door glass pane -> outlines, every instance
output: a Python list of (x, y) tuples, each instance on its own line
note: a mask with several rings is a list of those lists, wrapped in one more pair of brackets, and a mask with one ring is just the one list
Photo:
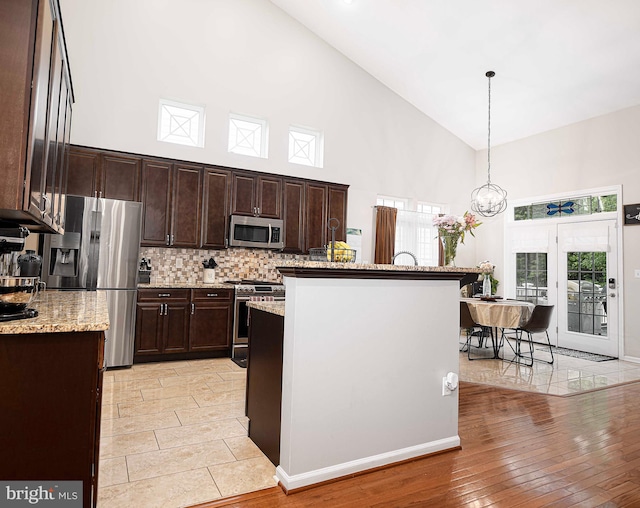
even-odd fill
[(528, 301), (534, 304), (547, 304), (548, 300), (547, 295), (547, 253), (516, 253), (516, 298), (519, 300)]
[(607, 336), (607, 319), (606, 270), (607, 260), (605, 252), (568, 252), (567, 257), (567, 293), (568, 331), (604, 336)]

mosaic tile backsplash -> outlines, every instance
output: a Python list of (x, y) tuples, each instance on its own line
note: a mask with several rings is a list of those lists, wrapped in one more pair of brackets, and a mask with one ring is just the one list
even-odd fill
[(203, 281), (203, 267), (202, 262), (212, 257), (218, 265), (215, 269), (215, 282), (244, 279), (261, 280), (276, 282), (282, 282), (282, 277), (275, 268), (279, 263), (286, 260), (308, 260), (308, 256), (302, 255), (285, 254), (271, 250), (255, 249), (233, 248), (222, 250), (175, 249), (153, 247), (141, 247), (140, 256), (151, 260), (151, 283), (177, 283), (184, 284), (199, 283)]

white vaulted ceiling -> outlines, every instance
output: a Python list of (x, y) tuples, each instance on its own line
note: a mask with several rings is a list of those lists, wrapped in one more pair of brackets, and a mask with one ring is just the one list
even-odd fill
[(492, 146), (621, 109), (640, 104), (640, 0), (354, 0), (349, 5), (343, 0), (270, 0), (276, 5), (419, 109), (477, 150), (487, 146), (487, 69), (497, 72), (492, 81)]

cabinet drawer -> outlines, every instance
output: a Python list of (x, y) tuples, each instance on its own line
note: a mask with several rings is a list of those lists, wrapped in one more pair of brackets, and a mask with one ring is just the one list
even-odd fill
[(233, 299), (233, 295), (234, 291), (230, 289), (210, 288), (202, 288), (198, 289), (192, 289), (192, 301), (222, 301), (220, 300), (230, 301)]
[(160, 289), (138, 289), (138, 302), (151, 301), (163, 301), (167, 300), (176, 301), (189, 301), (190, 293), (190, 289), (183, 289), (164, 288)]

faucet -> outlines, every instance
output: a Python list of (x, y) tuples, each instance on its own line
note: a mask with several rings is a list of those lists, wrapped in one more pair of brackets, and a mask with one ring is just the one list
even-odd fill
[(415, 267), (416, 266), (418, 266), (418, 262), (417, 258), (412, 252), (406, 251), (400, 251), (393, 256), (392, 260), (392, 264), (395, 264), (395, 258), (402, 254), (407, 254), (411, 256), (413, 258)]

